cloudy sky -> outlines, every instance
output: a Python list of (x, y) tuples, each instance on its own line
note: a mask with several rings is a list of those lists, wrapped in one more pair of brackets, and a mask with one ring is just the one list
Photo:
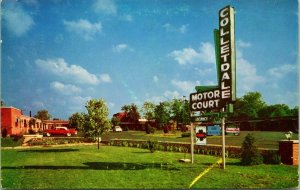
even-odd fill
[(37, 110), (47, 109), (53, 117), (67, 119), (72, 113), (85, 111), (85, 101), (95, 98), (104, 98), (109, 108), (110, 115), (120, 111), (122, 105), (134, 103), (140, 105), (145, 101), (158, 102), (186, 96), (195, 91), (195, 85), (217, 85), (214, 49), (213, 30), (218, 27), (218, 11), (228, 5), (235, 7), (237, 66), (237, 94), (239, 98), (249, 91), (260, 91), (268, 104), (286, 104), (294, 108), (298, 103), (297, 83), (298, 73), (297, 55), (298, 29), (298, 0), (237, 0), (233, 1), (225, 0), (214, 1), (210, 0), (72, 0), (2, 0), (2, 44), (1, 97), (7, 105), (22, 109), (26, 115), (31, 110), (35, 114)]

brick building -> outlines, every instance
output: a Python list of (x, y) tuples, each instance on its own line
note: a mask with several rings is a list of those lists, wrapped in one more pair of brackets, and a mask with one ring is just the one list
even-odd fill
[(21, 110), (13, 107), (1, 107), (1, 134), (2, 134), (6, 133), (8, 136), (12, 136), (16, 135), (17, 136), (25, 134), (31, 132), (41, 132), (46, 129), (50, 129), (59, 126), (69, 127), (69, 121), (67, 120), (45, 120), (43, 121), (39, 119), (32, 117), (24, 115), (23, 114)]
[(5, 133), (10, 136), (13, 135), (21, 135), (25, 133), (28, 133), (30, 129), (36, 132), (40, 130), (42, 127), (42, 121), (38, 119), (29, 116), (23, 115), (22, 111), (19, 109), (12, 107), (1, 107), (1, 133), (3, 134)]

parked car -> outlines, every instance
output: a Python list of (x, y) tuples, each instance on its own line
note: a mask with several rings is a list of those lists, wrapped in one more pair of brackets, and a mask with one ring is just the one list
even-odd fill
[(55, 135), (65, 135), (69, 137), (72, 135), (77, 135), (77, 131), (74, 129), (69, 129), (66, 127), (56, 127), (53, 129), (48, 129), (44, 130), (44, 135), (50, 137), (48, 136)]
[(122, 132), (123, 131), (121, 127), (119, 126), (115, 126), (114, 128), (114, 132)]

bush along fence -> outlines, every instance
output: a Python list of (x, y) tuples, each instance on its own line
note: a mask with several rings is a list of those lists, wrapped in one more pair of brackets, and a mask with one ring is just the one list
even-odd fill
[(49, 137), (45, 138), (34, 138), (29, 141), (28, 140), (28, 145), (30, 146), (34, 146), (41, 145), (39, 146), (55, 145), (64, 144), (81, 143), (91, 143), (95, 142), (95, 140), (87, 138), (79, 137), (72, 137), (74, 138), (66, 137)]
[[(163, 151), (177, 152), (186, 153), (190, 153), (190, 148), (191, 148), (189, 143), (167, 142), (157, 141), (153, 141), (151, 142), (156, 142), (156, 150)], [(108, 143), (108, 145), (112, 146), (116, 146), (131, 147), (136, 148), (149, 149), (149, 141), (143, 140), (121, 139), (111, 139)], [(194, 153), (196, 154), (200, 154), (218, 156), (222, 156), (222, 146), (216, 145), (211, 145), (201, 146), (195, 145), (194, 148)], [(279, 159), (280, 161), (280, 156), (278, 159), (278, 150), (274, 149), (259, 149), (259, 150), (262, 155), (264, 159), (264, 163), (273, 164), (277, 164), (277, 160)], [(231, 158), (240, 158), (241, 156), (241, 149), (240, 147), (232, 146), (228, 146), (227, 148), (226, 146), (226, 151), (225, 156)]]

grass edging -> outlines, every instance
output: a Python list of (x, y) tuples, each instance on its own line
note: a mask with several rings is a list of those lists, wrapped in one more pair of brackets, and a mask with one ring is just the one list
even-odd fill
[[(162, 151), (178, 152), (185, 153), (190, 153), (190, 147), (191, 149), (190, 143), (178, 142), (173, 142), (157, 141), (157, 145), (156, 149)], [(148, 147), (148, 142), (147, 140), (125, 139), (111, 139), (108, 143), (108, 145), (113, 146), (120, 146), (127, 147), (140, 148), (147, 149)], [(222, 156), (222, 146), (218, 145), (208, 145), (204, 146), (194, 145), (194, 153), (197, 154), (209, 155), (218, 156)], [(225, 152), (226, 157), (233, 158), (240, 158), (241, 151), (241, 147), (233, 146), (226, 146), (226, 154)], [(275, 153), (278, 153), (278, 149), (273, 149), (259, 148), (260, 153), (262, 154), (265, 159), (266, 161), (269, 156)]]

